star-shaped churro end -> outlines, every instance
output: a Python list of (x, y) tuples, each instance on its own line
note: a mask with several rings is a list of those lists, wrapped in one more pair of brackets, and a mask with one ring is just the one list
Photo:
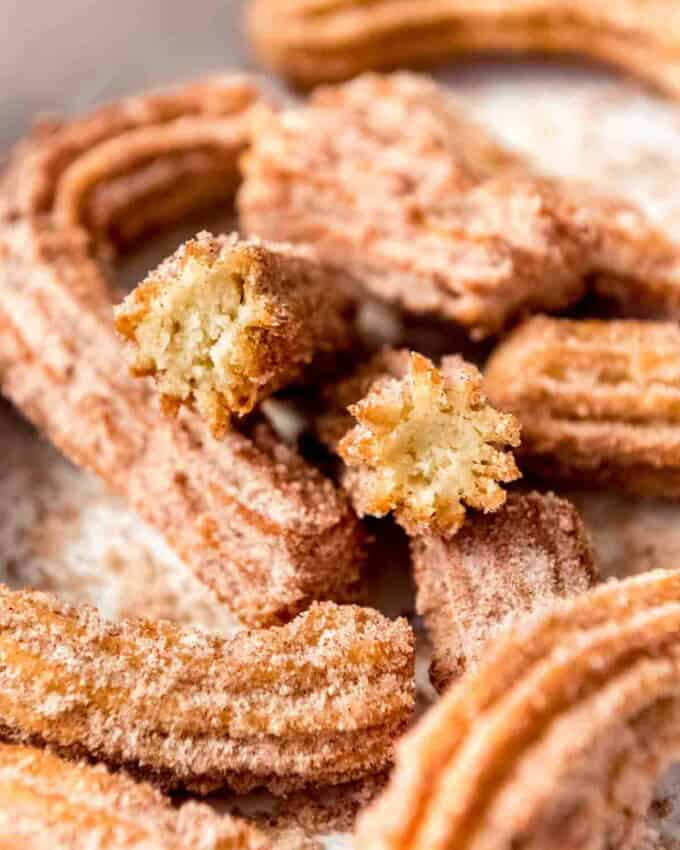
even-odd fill
[(348, 409), (358, 424), (340, 440), (338, 451), (348, 466), (356, 505), (360, 514), (382, 516), (393, 510), (396, 519), (410, 534), (434, 530), (451, 535), (461, 527), (465, 514), (465, 505), (489, 512), (497, 510), (505, 501), (507, 495), (499, 484), (516, 480), (520, 475), (513, 456), (505, 447), (518, 445), (520, 440), (518, 421), (510, 414), (499, 412), (488, 404), (482, 390), (482, 379), (478, 370), (458, 357), (445, 358), (440, 370), (425, 356), (412, 352), (403, 378), (388, 377), (376, 380), (366, 396)]

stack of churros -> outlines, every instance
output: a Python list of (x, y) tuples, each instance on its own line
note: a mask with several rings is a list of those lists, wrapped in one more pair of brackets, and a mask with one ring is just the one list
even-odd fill
[[(176, 808), (163, 793), (318, 791), (390, 772), (386, 790), (359, 816), (356, 850), (631, 850), (643, 830), (655, 780), (680, 752), (680, 574), (673, 569), (602, 585), (587, 527), (559, 487), (607, 488), (665, 499), (680, 498), (680, 248), (633, 205), (574, 181), (544, 175), (469, 119), (449, 94), (428, 78), (400, 71), (318, 89), (307, 102), (280, 109), (257, 80), (235, 73), (126, 99), (74, 120), (42, 122), (9, 156), (0, 185), (0, 391), (72, 461), (97, 475), (164, 536), (188, 567), (244, 625), (231, 637), (208, 633), (196, 624), (146, 619), (107, 620), (94, 608), (28, 589), (0, 587), (0, 848), (53, 850), (275, 850), (255, 828), (191, 798)], [(612, 59), (673, 90), (680, 89), (674, 29), (660, 23), (664, 4), (621, 3), (607, 15), (577, 4), (418, 4), (257, 0), (249, 18), (261, 55), (301, 83), (478, 48), (567, 49)], [(436, 360), (410, 347), (377, 348), (358, 317), (375, 302), (491, 340), (491, 355), (470, 363), (455, 349)], [(204, 230), (179, 246), (116, 306), (110, 278), (118, 258), (152, 233), (203, 209), (237, 202), (239, 232), (214, 235)], [(420, 629), (370, 607), (364, 576), (373, 538), (392, 535), (394, 523), (408, 543)], [(438, 702), (414, 727), (416, 635), (426, 637)], [(293, 408), (306, 438), (297, 446), (273, 412), (279, 402)]]

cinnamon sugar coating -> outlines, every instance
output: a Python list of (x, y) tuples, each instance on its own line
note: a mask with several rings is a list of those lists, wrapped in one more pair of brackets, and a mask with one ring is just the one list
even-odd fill
[(613, 64), (648, 81), (673, 96), (680, 95), (680, 11), (673, 0), (625, 0), (604, 5), (582, 0), (497, 0), (471, 3), (460, 0), (420, 0), (416, 4), (395, 0), (284, 0), (252, 0), (248, 13), (249, 32), (258, 57), (276, 71), (303, 85), (345, 79), (367, 70), (427, 65), (480, 52), (566, 54), (591, 58)]
[(381, 771), (390, 763), (393, 743), (410, 719), (414, 701), (413, 636), (405, 620), (389, 621), (373, 609), (317, 603), (287, 626), (242, 632), (230, 639), (164, 621), (130, 620), (109, 624), (88, 606), (72, 607), (42, 593), (9, 590), (0, 586), (0, 722), (5, 740), (49, 746), (70, 757), (87, 757), (132, 770), (168, 788), (183, 787), (202, 793), (226, 785), (241, 793), (262, 785), (277, 793), (309, 785), (335, 784)]
[(104, 767), (70, 763), (46, 751), (28, 747), (0, 743), (0, 849), (12, 850), (25, 847), (34, 850), (189, 850), (269, 850), (269, 842), (252, 827), (229, 816), (219, 816), (206, 805), (187, 801), (177, 809), (154, 788), (144, 783), (137, 783), (124, 774), (110, 774)]
[(660, 571), (618, 583), (613, 582), (557, 605), (505, 635), (476, 669), (451, 688), (399, 745), (396, 766), (385, 794), (360, 817), (355, 844), (356, 850), (484, 850), (613, 847), (625, 850), (636, 846), (656, 780), (680, 754), (680, 572)]
[(610, 486), (634, 493), (672, 499), (680, 499), (680, 329), (673, 323), (549, 319), (538, 316), (524, 324), (498, 346), (487, 365), (485, 384), (490, 397), (500, 408), (513, 411), (522, 423), (522, 462), (543, 476), (594, 486)]
[(470, 515), (456, 537), (448, 539), (436, 534), (422, 535), (410, 541), (417, 595), (417, 611), (424, 619), (433, 648), (433, 660), (430, 673), (437, 690), (442, 690), (463, 672), (476, 667), (485, 649), (521, 618), (548, 608), (560, 599), (587, 591), (595, 584), (597, 577), (589, 534), (572, 503), (553, 494), (511, 492), (504, 506), (491, 516)]
[(175, 414), (182, 403), (196, 408), (218, 438), (225, 434), (232, 414), (245, 415), (273, 392), (298, 378), (315, 355), (349, 348), (354, 338), (355, 303), (350, 295), (352, 284), (343, 274), (314, 261), (311, 253), (287, 245), (239, 240), (237, 235), (215, 237), (205, 232), (184, 244), (155, 270), (115, 310), (117, 330), (132, 343), (132, 374), (153, 376), (160, 391), (163, 409)]
[[(253, 93), (253, 83), (236, 76), (126, 101), (20, 145), (11, 160), (3, 188), (7, 221), (0, 223), (0, 384), (3, 393), (73, 461), (98, 473), (106, 483), (164, 535), (190, 567), (244, 621), (254, 625), (285, 621), (317, 598), (345, 598), (358, 579), (363, 556), (363, 533), (345, 498), (260, 422), (230, 433), (218, 445), (198, 417), (186, 411), (174, 422), (160, 416), (150, 389), (123, 373), (123, 347), (113, 328), (110, 293), (102, 264), (97, 260), (102, 244), (100, 230), (64, 222), (65, 187), (80, 170), (81, 159), (114, 142), (122, 152), (135, 128), (156, 129), (161, 134), (196, 117), (231, 127), (241, 141), (220, 151), (218, 159), (236, 171), (236, 155), (245, 147)], [(173, 205), (179, 197), (174, 167), (148, 197), (151, 210), (166, 194)], [(105, 170), (70, 209), (89, 210), (87, 199), (123, 178)], [(174, 158), (149, 149), (144, 160), (131, 162), (128, 176), (135, 180), (158, 162), (174, 165)], [(161, 222), (142, 215), (145, 195), (135, 192), (129, 198), (140, 215), (138, 235)], [(172, 207), (174, 216), (205, 200), (201, 192), (189, 202), (193, 184), (181, 174), (187, 205)], [(233, 184), (213, 179), (210, 185), (219, 186), (223, 202), (230, 200)], [(115, 246), (124, 248), (127, 240), (115, 231)], [(110, 247), (115, 230), (108, 229), (105, 241)], [(79, 221), (92, 227), (89, 214)]]
[(348, 468), (342, 479), (359, 514), (382, 516), (393, 510), (396, 520), (411, 534), (435, 530), (447, 536), (455, 533), (463, 522), (466, 505), (485, 511), (498, 510), (507, 496), (499, 484), (520, 477), (511, 452), (505, 448), (519, 443), (519, 429), (513, 417), (500, 413), (485, 402), (478, 370), (457, 356), (445, 357), (440, 370), (424, 356), (413, 352), (383, 350), (350, 377), (329, 391), (330, 411), (319, 421), (319, 432), (328, 445), (335, 448)]
[(425, 77), (400, 73), (385, 76), (365, 75), (346, 84), (317, 90), (308, 104), (276, 114), (266, 108), (258, 109), (253, 146), (243, 160), (245, 182), (238, 193), (242, 229), (265, 238), (313, 243), (319, 256), (359, 277), (372, 294), (417, 313), (434, 314), (465, 326), (475, 338), (495, 333), (525, 314), (559, 311), (580, 300), (590, 286), (612, 302), (612, 307), (639, 316), (674, 317), (680, 316), (680, 253), (675, 245), (653, 228), (635, 205), (602, 194), (576, 181), (545, 178), (466, 118), (448, 92)]

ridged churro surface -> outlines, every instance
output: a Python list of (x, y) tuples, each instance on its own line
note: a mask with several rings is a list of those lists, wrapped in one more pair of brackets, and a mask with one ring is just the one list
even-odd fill
[(414, 699), (412, 632), (404, 620), (391, 622), (374, 610), (328, 603), (315, 605), (287, 626), (239, 633), (228, 639), (164, 621), (136, 620), (108, 623), (89, 607), (70, 607), (45, 594), (0, 588), (0, 721), (2, 737), (13, 742), (48, 745), (71, 757), (87, 757), (130, 769), (167, 787), (185, 787), (202, 793), (226, 784), (240, 792), (263, 785), (279, 793), (302, 786), (340, 783), (382, 770), (390, 763), (393, 743), (409, 721)]
[(358, 850), (483, 850), (603, 847), (630, 848), (636, 845), (656, 780), (680, 753), (680, 573), (660, 571), (618, 583), (612, 583), (558, 605), (504, 636), (474, 672), (452, 687), (400, 745), (396, 768), (384, 795), (360, 817), (355, 846)]
[[(117, 185), (123, 174), (135, 181), (161, 162), (168, 166), (148, 197), (150, 216), (145, 215), (144, 193), (121, 191), (139, 216), (137, 236), (160, 224), (154, 212), (167, 194), (174, 218), (203, 203), (204, 195), (192, 196), (195, 185), (184, 172), (175, 174), (172, 143), (146, 149), (145, 155), (125, 160), (130, 134), (153, 129), (164, 139), (173, 139), (173, 128), (189, 126), (196, 116), (227, 131), (232, 142), (211, 151), (211, 161), (228, 164), (236, 177), (236, 159), (247, 143), (250, 111), (257, 92), (251, 81), (237, 75), (125, 101), (20, 144), (10, 162), (2, 192), (6, 220), (0, 226), (0, 380), (2, 392), (73, 461), (96, 472), (142, 516), (159, 529), (196, 574), (248, 624), (265, 624), (287, 620), (316, 598), (345, 598), (358, 579), (363, 556), (362, 531), (344, 497), (262, 424), (249, 425), (247, 432), (233, 431), (218, 445), (198, 417), (186, 411), (173, 423), (161, 417), (149, 388), (125, 374), (122, 344), (114, 331), (110, 295), (100, 253), (128, 244), (117, 230), (98, 231), (87, 211), (100, 188)], [(118, 152), (120, 163), (92, 174), (85, 161), (103, 146)], [(225, 203), (233, 196), (233, 183), (217, 180), (211, 171), (210, 184)], [(82, 188), (76, 199), (75, 183)]]
[(598, 486), (613, 486), (634, 493), (677, 499), (680, 493), (680, 331), (676, 324), (632, 321), (562, 320), (537, 317), (522, 325), (494, 351), (486, 369), (485, 385), (491, 399), (501, 408), (514, 411), (522, 423), (522, 448), (525, 463), (547, 477)]
[(419, 535), (410, 541), (417, 595), (417, 611), (424, 619), (433, 648), (432, 680), (441, 691), (463, 672), (476, 667), (485, 649), (498, 639), (499, 634), (533, 612), (547, 609), (558, 600), (584, 592), (593, 586), (597, 578), (591, 541), (580, 517), (571, 503), (552, 494), (511, 492), (502, 508), (492, 515), (471, 514), (457, 535), (447, 540), (436, 534)]
[(374, 295), (417, 313), (434, 314), (464, 325), (476, 338), (495, 333), (525, 314), (559, 311), (579, 301), (591, 286), (615, 308), (634, 316), (675, 317), (680, 315), (680, 250), (655, 229), (635, 206), (572, 180), (551, 179), (534, 172), (528, 163), (504, 148), (485, 131), (468, 120), (447, 91), (425, 77), (398, 72), (391, 75), (364, 75), (346, 84), (317, 90), (308, 104), (276, 114), (265, 108), (258, 110), (253, 145), (243, 162), (245, 181), (238, 194), (242, 229), (269, 239), (312, 243), (321, 257), (355, 274)]
[(367, 70), (425, 65), (487, 51), (551, 54), (571, 54), (608, 62), (644, 79), (675, 97), (680, 94), (680, 12), (674, 0), (625, 0), (604, 5), (581, 0), (484, 0), (471, 3), (460, 0), (374, 0), (370, 3), (353, 0), (252, 0), (248, 13), (249, 31), (259, 58), (275, 70), (302, 85), (345, 79)]
[(218, 816), (206, 805), (188, 801), (176, 809), (159, 791), (144, 783), (137, 783), (126, 775), (109, 773), (104, 767), (70, 763), (44, 750), (0, 743), (0, 849), (9, 850), (26, 847), (32, 850), (172, 850), (268, 850), (270, 843), (253, 828), (228, 816)]
[(310, 252), (279, 244), (202, 233), (182, 246), (156, 269), (116, 308), (116, 328), (132, 345), (132, 373), (142, 376), (152, 375), (160, 391), (163, 408), (172, 415), (182, 403), (195, 406), (217, 437), (224, 436), (232, 414), (245, 415), (273, 392), (298, 378), (315, 355), (347, 349), (353, 340), (354, 303), (350, 294), (351, 284), (341, 273), (316, 262)]

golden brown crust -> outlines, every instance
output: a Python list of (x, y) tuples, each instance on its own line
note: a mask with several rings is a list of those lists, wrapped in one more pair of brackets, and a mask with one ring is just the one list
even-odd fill
[(277, 114), (259, 109), (254, 144), (244, 159), (245, 181), (238, 194), (242, 229), (270, 239), (313, 243), (320, 257), (353, 273), (377, 297), (398, 303), (411, 312), (435, 314), (465, 326), (476, 337), (496, 333), (523, 315), (561, 310), (583, 298), (589, 284), (612, 302), (614, 308), (640, 316), (680, 317), (680, 250), (652, 227), (637, 207), (572, 181), (545, 178), (465, 118), (447, 91), (424, 77), (401, 73), (386, 76), (366, 75), (344, 85), (316, 90), (309, 104)]
[(540, 474), (592, 486), (611, 486), (633, 493), (680, 499), (680, 330), (676, 324), (632, 321), (561, 320), (537, 317), (522, 325), (494, 351), (487, 366), (485, 384), (490, 397), (501, 408), (513, 411), (522, 422), (522, 462)]
[(26, 847), (32, 850), (122, 850), (268, 850), (270, 843), (252, 827), (229, 816), (219, 816), (206, 805), (187, 801), (177, 809), (154, 788), (144, 783), (137, 783), (124, 774), (111, 774), (104, 767), (70, 763), (44, 750), (0, 743), (0, 849), (9, 850)]
[(391, 622), (373, 609), (317, 603), (285, 627), (242, 632), (228, 639), (164, 621), (136, 620), (108, 623), (88, 606), (73, 608), (41, 593), (0, 589), (0, 720), (3, 738), (14, 742), (48, 745), (71, 757), (87, 757), (130, 769), (168, 788), (185, 787), (202, 793), (227, 784), (239, 792), (263, 785), (278, 793), (312, 784), (334, 784), (381, 771), (390, 763), (393, 743), (410, 719), (414, 697), (412, 632), (404, 620)]
[(252, 411), (257, 403), (299, 377), (316, 355), (348, 349), (354, 339), (355, 304), (350, 294), (353, 284), (346, 276), (314, 260), (310, 252), (282, 244), (202, 233), (182, 245), (140, 284), (115, 311), (117, 330), (132, 343), (132, 374), (154, 376), (164, 407), (176, 413), (182, 403), (196, 408), (209, 425), (215, 437), (225, 434), (232, 414), (241, 416)]
[[(198, 576), (248, 624), (267, 624), (287, 620), (316, 598), (343, 598), (358, 578), (363, 555), (363, 532), (346, 501), (328, 482), (259, 423), (216, 444), (197, 417), (185, 412), (175, 423), (162, 419), (147, 387), (123, 374), (122, 346), (113, 329), (109, 289), (101, 266), (92, 257), (92, 233), (80, 227), (65, 226), (53, 210), (66, 174), (78, 169), (80, 149), (95, 150), (97, 139), (117, 139), (123, 147), (132, 120), (161, 129), (196, 113), (195, 86), (160, 96), (163, 109), (158, 117), (156, 95), (131, 101), (66, 125), (55, 133), (21, 146), (14, 157), (4, 186), (8, 220), (0, 231), (0, 381), (3, 393), (73, 461), (96, 472), (140, 514), (159, 529)], [(199, 85), (200, 107), (208, 115), (220, 115), (225, 101), (227, 118), (243, 130), (252, 99), (252, 84), (238, 76)], [(171, 167), (166, 182), (155, 188), (155, 198), (174, 193), (176, 176)], [(224, 201), (229, 200), (231, 185), (221, 183)], [(140, 174), (164, 159), (146, 160)], [(140, 234), (157, 221), (140, 220)], [(235, 151), (230, 147), (227, 159), (235, 170)], [(242, 135), (239, 151), (248, 137)]]
[(661, 571), (593, 590), (524, 623), (501, 639), (473, 673), (460, 679), (399, 746), (396, 769), (385, 794), (359, 820), (356, 850), (489, 850), (555, 848), (574, 850), (587, 846), (633, 847), (656, 780), (680, 753), (680, 573)]
[(674, 96), (680, 95), (680, 15), (674, 0), (628, 0), (611, 4), (596, 4), (583, 0), (488, 0), (471, 4), (462, 0), (419, 0), (418, 4), (402, 0), (374, 0), (370, 4), (356, 0), (252, 0), (248, 14), (249, 32), (260, 61), (303, 86), (346, 79), (363, 71), (427, 65), (480, 52), (492, 51), (582, 56), (608, 62), (638, 76)]
[(592, 546), (587, 531), (573, 504), (550, 493), (526, 493), (510, 492), (504, 506), (491, 516), (470, 515), (457, 536), (448, 539), (432, 534), (413, 538), (410, 543), (417, 594), (417, 611), (424, 619), (433, 648), (433, 660), (430, 672), (434, 684), (440, 692), (464, 671), (476, 667), (484, 649), (521, 618), (549, 607), (557, 600), (587, 591), (597, 579)]
[(336, 450), (347, 466), (341, 478), (359, 514), (381, 516), (393, 511), (395, 518), (411, 535), (433, 531), (449, 536), (459, 530), (465, 515), (465, 505), (486, 511), (495, 511), (505, 502), (506, 492), (498, 485), (520, 477), (512, 453), (506, 449), (519, 443), (519, 429), (513, 417), (498, 412), (488, 404), (481, 390), (481, 375), (475, 367), (456, 356), (445, 357), (439, 370), (424, 356), (413, 352), (384, 350), (327, 393), (329, 409), (317, 424), (320, 435), (329, 447)]

